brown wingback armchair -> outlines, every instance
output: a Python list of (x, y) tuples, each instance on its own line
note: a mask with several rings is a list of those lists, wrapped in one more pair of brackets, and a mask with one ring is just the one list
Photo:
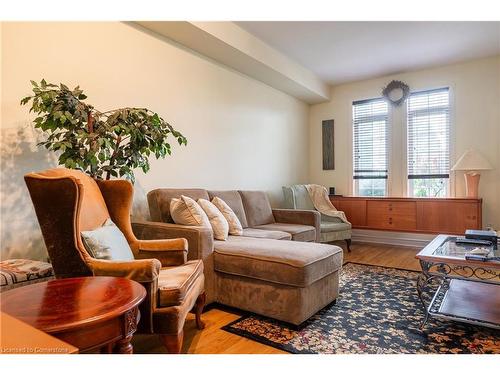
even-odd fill
[[(169, 352), (180, 353), (182, 346), (184, 321), (189, 311), (195, 312), (198, 329), (202, 329), (201, 313), (205, 302), (203, 264), (201, 260), (187, 261), (188, 243), (184, 238), (159, 240), (138, 240), (132, 231), (130, 220), (130, 215), (133, 193), (133, 188), (130, 182), (123, 180), (96, 181), (82, 172), (60, 168), (25, 175), (25, 180), (31, 196), (44, 239), (57, 278), (85, 276), (112, 276), (129, 278), (142, 284), (147, 289), (147, 296), (140, 307), (141, 317), (137, 332), (141, 333), (158, 334)], [(135, 260), (127, 261), (100, 260), (92, 257), (84, 247), (80, 235), (81, 231), (93, 230), (101, 226), (109, 217), (118, 226), (126, 238), (132, 250)]]

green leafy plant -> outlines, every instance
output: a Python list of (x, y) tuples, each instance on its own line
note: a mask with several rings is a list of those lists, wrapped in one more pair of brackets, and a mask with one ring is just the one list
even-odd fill
[(56, 85), (47, 83), (43, 78), (40, 83), (31, 80), (33, 95), (21, 99), (21, 105), (31, 104), (30, 112), (34, 112), (37, 116), (34, 120), (34, 126), (46, 133), (46, 139), (38, 144), (59, 154), (59, 164), (69, 168), (82, 170), (95, 178), (125, 177), (134, 181), (134, 168), (140, 168), (146, 173), (150, 170), (149, 158), (152, 154), (158, 159), (171, 154), (170, 136), (174, 138), (179, 145), (187, 145), (187, 139), (156, 113), (146, 108), (123, 108), (101, 112), (83, 101), (87, 98), (79, 87), (70, 90), (65, 84)]

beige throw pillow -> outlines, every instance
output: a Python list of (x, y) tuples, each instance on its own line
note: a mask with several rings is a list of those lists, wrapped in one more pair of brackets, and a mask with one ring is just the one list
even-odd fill
[(243, 235), (243, 229), (241, 223), (236, 215), (232, 209), (223, 200), (218, 197), (213, 197), (212, 202), (219, 210), (227, 221), (229, 226), (229, 234), (239, 236)]
[(207, 216), (203, 210), (198, 204), (195, 200), (186, 196), (182, 195), (180, 199), (176, 198), (172, 199), (170, 205), (170, 213), (173, 220), (176, 224), (185, 225), (198, 226), (211, 227), (210, 222)]
[(215, 205), (209, 201), (204, 199), (198, 199), (197, 203), (198, 203), (207, 215), (212, 228), (215, 239), (224, 241), (227, 240), (229, 232), (229, 226), (228, 222), (223, 215)]

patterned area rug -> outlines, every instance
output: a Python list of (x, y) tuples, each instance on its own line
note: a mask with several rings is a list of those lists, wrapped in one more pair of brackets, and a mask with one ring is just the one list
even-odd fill
[(315, 353), (319, 354), (346, 353), (500, 353), (500, 331), (463, 324), (430, 319), (423, 331), (418, 328), (423, 318), (423, 310), (416, 292), (416, 284), (417, 272), (383, 267), (347, 263), (343, 268), (340, 283), (340, 295), (335, 305), (328, 306), (316, 314), (297, 330), (292, 329), (289, 325), (270, 319), (254, 315), (244, 316), (221, 329), (293, 353)]

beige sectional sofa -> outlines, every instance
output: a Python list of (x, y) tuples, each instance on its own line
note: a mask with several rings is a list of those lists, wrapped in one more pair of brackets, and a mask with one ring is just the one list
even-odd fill
[[(343, 257), (342, 249), (336, 246), (316, 243), (319, 239), (320, 214), (311, 210), (294, 210), (272, 209), (266, 194), (259, 191), (209, 191), (201, 189), (156, 189), (147, 194), (152, 222), (133, 222), (133, 230), (140, 239), (154, 239), (183, 237), (189, 241), (188, 259), (203, 259), (205, 270), (207, 303), (214, 302), (249, 311), (297, 325), (305, 321), (316, 312), (336, 299), (338, 295), (338, 280)], [(231, 236), (225, 241), (214, 240), (211, 228), (174, 224), (170, 215), (170, 200), (183, 195), (196, 199), (210, 199), (217, 196), (226, 202), (236, 214), (244, 229), (242, 236)]]

